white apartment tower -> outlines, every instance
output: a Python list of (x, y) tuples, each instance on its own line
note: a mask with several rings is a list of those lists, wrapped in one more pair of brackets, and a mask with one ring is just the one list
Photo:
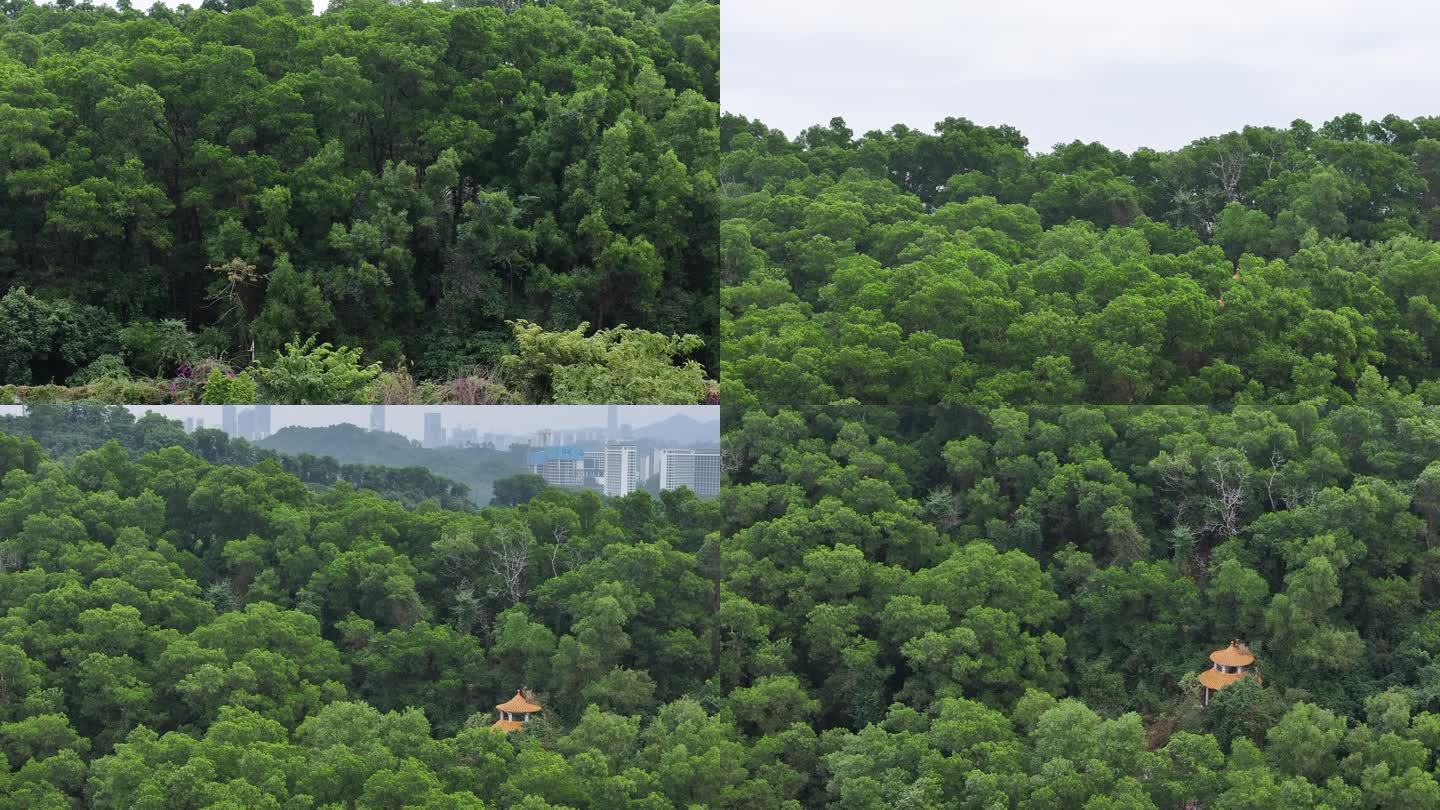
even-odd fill
[(605, 452), (604, 479), (604, 494), (611, 496), (622, 497), (635, 491), (639, 484), (637, 453), (635, 444), (607, 444)]
[(714, 449), (665, 448), (659, 450), (659, 487), (662, 491), (676, 489), (683, 486), (688, 488), (700, 497), (713, 497), (718, 494), (720, 483), (720, 466), (719, 451)]

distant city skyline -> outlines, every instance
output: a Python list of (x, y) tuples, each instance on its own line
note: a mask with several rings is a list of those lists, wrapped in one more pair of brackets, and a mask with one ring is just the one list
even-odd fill
[[(495, 405), (475, 406), (453, 405), (385, 405), (385, 429), (416, 441), (424, 440), (424, 413), (441, 412), (444, 429), (473, 428), (479, 432), (526, 438), (543, 429), (571, 431), (589, 428), (607, 429), (608, 405)], [(349, 424), (368, 429), (372, 423), (372, 405), (274, 405), (270, 407), (269, 433), (273, 434), (287, 427), (324, 427), (340, 424)], [(716, 422), (718, 435), (719, 407), (711, 405), (678, 406), (664, 405), (618, 405), (619, 423), (637, 431), (681, 414), (701, 423)], [(187, 419), (202, 420), (207, 428), (222, 429), (222, 405), (127, 405), (126, 409), (138, 416), (150, 411), (182, 423)], [(25, 406), (0, 404), (0, 415), (21, 415)], [(240, 410), (257, 407), (242, 404)]]

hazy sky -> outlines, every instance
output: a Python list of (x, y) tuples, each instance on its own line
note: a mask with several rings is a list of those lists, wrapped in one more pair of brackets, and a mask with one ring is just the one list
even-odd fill
[[(423, 437), (423, 413), (442, 411), (444, 427), (478, 427), (483, 432), (524, 436), (545, 427), (561, 430), (606, 426), (607, 406), (570, 405), (518, 406), (386, 406), (386, 429), (419, 440)], [(344, 422), (369, 427), (370, 406), (278, 406), (272, 406), (271, 419), (272, 433), (288, 426), (322, 427)], [(620, 422), (638, 429), (682, 413), (699, 422), (715, 422), (718, 437), (719, 406), (633, 406), (620, 406)], [(150, 410), (181, 422), (186, 418), (204, 419), (207, 427), (221, 428), (221, 406), (165, 406), (126, 406), (138, 415)], [(0, 406), (0, 414), (20, 414), (21, 406)]]
[(1168, 149), (1249, 124), (1285, 126), (1298, 117), (1317, 124), (1349, 111), (1374, 119), (1392, 112), (1405, 117), (1440, 114), (1435, 88), (1440, 70), (1433, 51), (1440, 31), (1440, 5), (1406, 0), (1220, 0), (1198, 4), (1159, 0), (1009, 0), (982, 3), (946, 0), (724, 0), (722, 18), (722, 107), (791, 134), (840, 114), (857, 134), (902, 123), (927, 131), (946, 116), (966, 117), (980, 124), (1014, 124), (1029, 138), (1032, 151), (1047, 151), (1057, 142), (1097, 140), (1128, 151), (1142, 145)]

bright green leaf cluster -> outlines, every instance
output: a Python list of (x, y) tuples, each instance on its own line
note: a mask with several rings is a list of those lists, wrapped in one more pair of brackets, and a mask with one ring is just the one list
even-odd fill
[(670, 336), (619, 326), (586, 336), (589, 323), (567, 332), (547, 332), (537, 325), (520, 320), (513, 325), (517, 351), (502, 360), (501, 373), (530, 401), (564, 403), (694, 404), (703, 402), (709, 389), (703, 366), (686, 358), (701, 348), (703, 341), (696, 335)]
[(362, 366), (360, 362), (361, 349), (345, 347), (335, 348), (328, 343), (317, 344), (315, 336), (311, 336), (302, 342), (297, 338), (275, 353), (273, 360), (267, 364), (257, 363), (248, 369), (245, 375), (253, 379), (257, 401), (275, 403), (310, 404), (359, 403), (367, 386), (381, 374), (379, 363)]

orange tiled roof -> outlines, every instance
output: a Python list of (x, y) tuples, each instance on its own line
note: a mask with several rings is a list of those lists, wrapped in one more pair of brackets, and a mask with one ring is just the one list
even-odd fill
[(503, 704), (498, 704), (496, 708), (501, 711), (530, 714), (541, 711), (541, 707), (528, 701), (518, 689), (515, 696)]
[(1226, 673), (1211, 668), (1200, 673), (1199, 680), (1204, 686), (1212, 690), (1217, 690), (1229, 685), (1245, 677), (1248, 673)]
[(507, 733), (519, 730), (523, 727), (523, 723), (517, 721), (505, 720), (498, 720), (489, 727), (493, 730), (497, 729)]
[(1209, 656), (1213, 662), (1226, 666), (1247, 666), (1253, 663), (1255, 659), (1247, 647), (1233, 640), (1228, 647), (1214, 652)]

